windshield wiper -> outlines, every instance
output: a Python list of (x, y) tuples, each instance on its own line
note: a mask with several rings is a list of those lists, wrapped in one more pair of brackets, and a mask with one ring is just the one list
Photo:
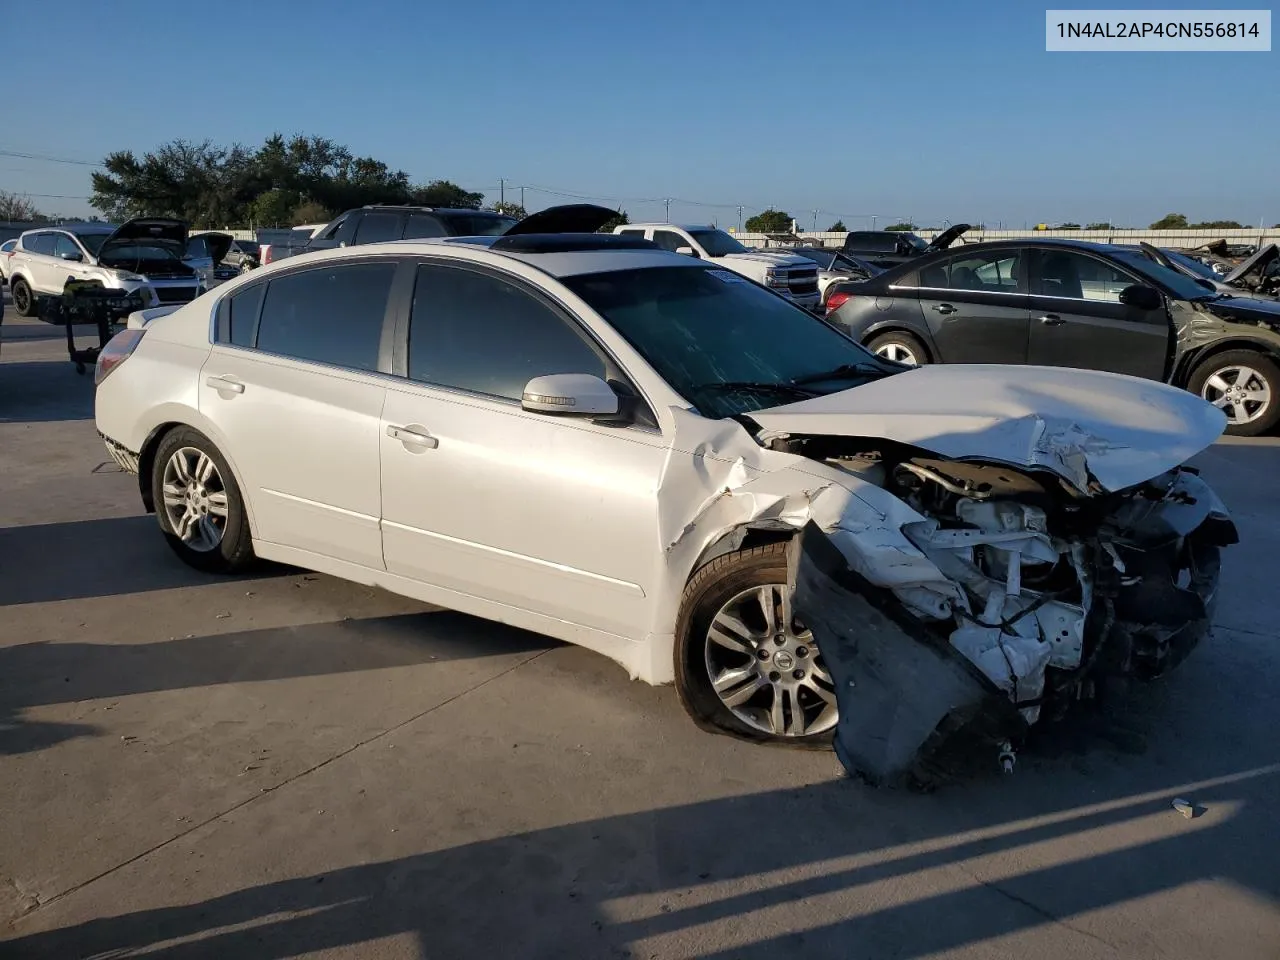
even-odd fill
[(842, 364), (832, 369), (793, 378), (790, 383), (796, 385), (815, 383), (838, 379), (844, 379), (856, 376), (882, 373), (878, 367), (862, 364)]
[(817, 395), (814, 391), (803, 388), (794, 383), (782, 382), (747, 381), (729, 381), (725, 382), (710, 382), (697, 385), (692, 389), (708, 391), (732, 391), (736, 390), (753, 391), (800, 399), (808, 399)]

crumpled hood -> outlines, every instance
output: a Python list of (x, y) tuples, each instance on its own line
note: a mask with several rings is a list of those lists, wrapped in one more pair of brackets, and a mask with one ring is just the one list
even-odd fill
[(772, 251), (753, 250), (746, 253), (736, 253), (717, 258), (717, 260), (729, 260), (758, 263), (774, 267), (807, 267), (816, 269), (817, 265), (812, 261), (798, 255)]
[(1224, 413), (1191, 393), (1155, 382), (1114, 374), (1068, 368), (974, 364), (925, 366), (833, 394), (755, 412), (747, 415), (763, 429), (763, 436), (790, 434), (883, 438), (917, 446), (948, 458), (979, 460), (1052, 470), (1081, 490), (1087, 490), (1090, 476), (1108, 491), (1121, 490), (1156, 476), (1186, 461), (1220, 436), (1227, 425)]

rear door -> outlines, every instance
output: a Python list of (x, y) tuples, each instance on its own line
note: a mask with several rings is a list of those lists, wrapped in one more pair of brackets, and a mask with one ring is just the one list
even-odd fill
[(983, 252), (960, 253), (922, 266), (918, 271), (920, 305), (924, 319), (943, 363), (1026, 363), (1030, 309), (1025, 270), (1025, 249), (1018, 247), (1001, 247)]
[(1032, 316), (1028, 349), (1029, 364), (1093, 369), (1155, 379), (1164, 379), (1171, 336), (1171, 324), (1165, 308), (1146, 311), (1120, 303), (1119, 294), (1127, 286), (1146, 282), (1107, 260), (1076, 249), (1038, 248), (1029, 259)]
[(61, 293), (67, 272), (62, 266), (62, 262), (55, 259), (54, 252), (58, 234), (48, 231), (25, 236), (22, 240), (23, 253), (19, 254), (23, 261), (24, 271), (30, 279), (33, 289), (41, 293)]
[(383, 569), (380, 527), (379, 424), (387, 384), (381, 373), (390, 371), (390, 328), (386, 323), (396, 258), (376, 257), (334, 262), (277, 273), (242, 288), (218, 304), (216, 340), (199, 378), (199, 407), (223, 434), (220, 442), (237, 468), (254, 512), (257, 539), (375, 569)]

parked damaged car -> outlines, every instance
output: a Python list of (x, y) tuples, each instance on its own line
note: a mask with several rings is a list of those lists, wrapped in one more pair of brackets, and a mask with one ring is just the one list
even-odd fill
[(1221, 548), (1236, 538), (1228, 515), (1210, 488), (1183, 463), (1222, 433), (1224, 414), (1195, 396), (1162, 384), (1103, 373), (993, 366), (908, 368), (875, 356), (809, 312), (716, 264), (664, 251), (640, 238), (592, 234), (522, 234), (374, 244), (299, 256), (233, 280), (195, 303), (132, 325), (101, 354), (95, 420), (112, 458), (138, 476), (141, 500), (180, 559), (203, 570), (233, 572), (259, 557), (291, 563), (574, 642), (619, 661), (636, 679), (673, 684), (698, 725), (753, 740), (825, 741), (837, 731), (841, 759), (864, 775), (884, 781), (908, 772), (956, 730), (979, 730), (1002, 752), (1034, 723), (1058, 718), (1102, 676), (1154, 678), (1179, 663), (1210, 627)]
[(1280, 423), (1280, 301), (1227, 294), (1160, 263), (1140, 248), (1047, 238), (982, 243), (927, 255), (864, 282), (834, 284), (828, 296), (828, 320), (882, 357), (906, 364), (949, 363), (1009, 363), (1094, 369), (1160, 380), (1190, 390), (1225, 411), (1229, 433), (1251, 436), (1266, 433)]
[(1271, 300), (1280, 299), (1280, 250), (1275, 243), (1266, 245), (1239, 264), (1212, 265), (1185, 252), (1173, 249), (1160, 249), (1144, 242), (1137, 247), (1154, 261), (1200, 282), (1209, 289), (1222, 294)]

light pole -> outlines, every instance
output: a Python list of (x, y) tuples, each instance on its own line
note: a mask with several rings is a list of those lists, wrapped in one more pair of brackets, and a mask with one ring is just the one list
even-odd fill
[(664, 216), (664, 222), (669, 222), (669, 208), (671, 200), (669, 197), (664, 202), (665, 211)]
[(742, 232), (743, 216), (743, 206), (739, 205), (737, 208), (738, 216), (738, 232), (741, 233)]
[(813, 213), (813, 232), (817, 234), (817, 221), (819, 210), (815, 209), (811, 212)]
[(500, 177), (500, 208), (505, 205), (505, 180)]
[(873, 232), (876, 228), (877, 216), (872, 214), (871, 219), (871, 228)]

